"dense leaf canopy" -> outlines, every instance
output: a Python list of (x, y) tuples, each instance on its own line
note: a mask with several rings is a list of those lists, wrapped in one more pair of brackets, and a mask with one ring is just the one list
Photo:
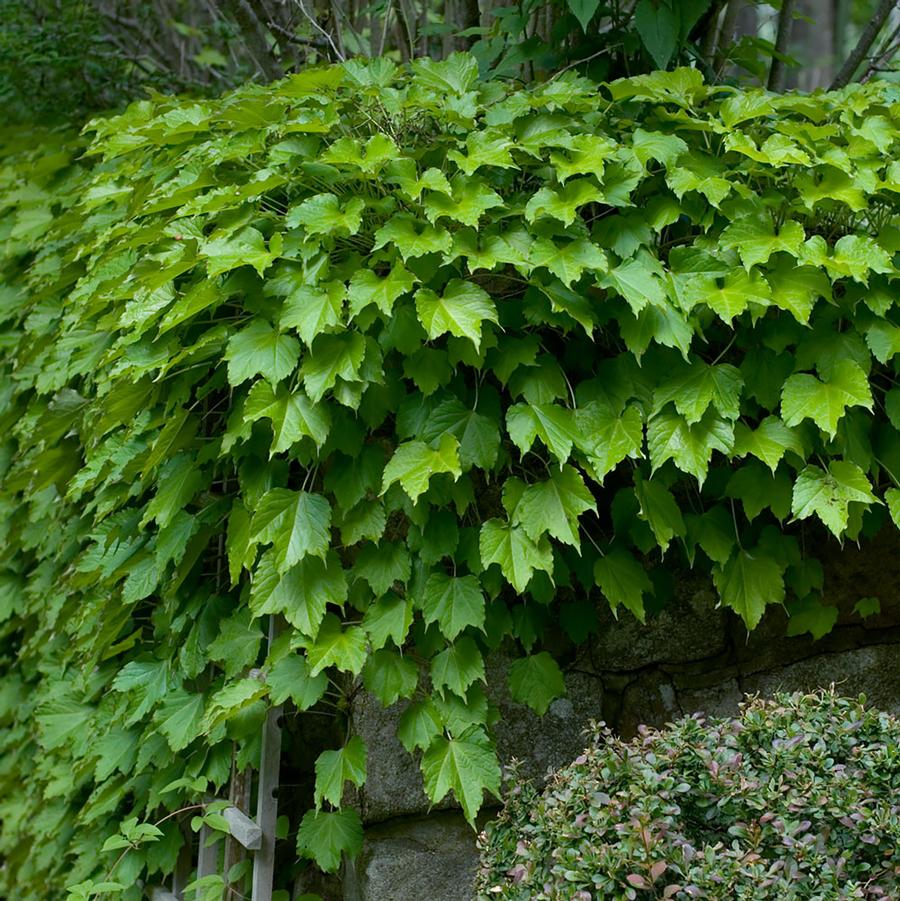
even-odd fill
[[(830, 533), (852, 541), (875, 533), (900, 511), (900, 390), (896, 389), (899, 107), (896, 89), (875, 82), (812, 97), (708, 87), (688, 68), (597, 85), (568, 73), (525, 91), (479, 80), (475, 60), (460, 54), (403, 70), (382, 59), (314, 70), (205, 102), (156, 97), (88, 126), (87, 137), (8, 135), (0, 176), (0, 541), (2, 767), (0, 771), (0, 892), (28, 900), (72, 882), (104, 877), (121, 852), (99, 850), (125, 817), (157, 821), (229, 780), (235, 740), (240, 767), (257, 759), (259, 711), (289, 699), (301, 710), (329, 704), (361, 682), (385, 704), (408, 698), (399, 737), (421, 760), (426, 788), (435, 801), (453, 791), (470, 820), (499, 782), (485, 688), (485, 653), (502, 645), (519, 649), (509, 677), (511, 694), (542, 713), (565, 685), (550, 647), (591, 634), (597, 602), (642, 620), (667, 602), (676, 563), (710, 573), (723, 603), (755, 627), (768, 605), (785, 603), (815, 632), (834, 621), (820, 601), (822, 551)], [(330, 869), (361, 840), (357, 814), (340, 806), (344, 786), (365, 780), (366, 748), (355, 739), (318, 761), (316, 791), (298, 833), (298, 851)], [(171, 871), (182, 838), (175, 817), (161, 823), (162, 837), (125, 854), (111, 875), (134, 897), (139, 874)], [(263, 632), (270, 615), (286, 625), (268, 651)]]

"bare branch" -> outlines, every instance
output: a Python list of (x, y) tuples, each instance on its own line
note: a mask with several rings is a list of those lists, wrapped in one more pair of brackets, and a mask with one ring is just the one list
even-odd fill
[(874, 43), (881, 29), (894, 9), (898, 7), (899, 0), (881, 0), (880, 4), (862, 32), (856, 46), (851, 52), (829, 87), (830, 90), (839, 89), (849, 84), (860, 65)]
[(303, 0), (295, 0), (296, 4), (299, 8), (304, 16), (314, 28), (317, 31), (326, 39), (337, 59), (344, 63), (345, 58), (336, 45), (329, 32), (327, 32), (307, 10), (304, 4)]

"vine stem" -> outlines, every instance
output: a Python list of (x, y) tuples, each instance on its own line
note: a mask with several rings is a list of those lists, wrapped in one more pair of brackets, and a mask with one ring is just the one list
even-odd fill
[[(191, 805), (171, 812), (151, 825), (153, 825), (158, 828), (161, 824), (178, 815), (197, 809), (205, 809), (205, 804), (201, 803), (199, 804)], [(109, 880), (118, 866), (129, 852), (136, 849), (137, 845), (133, 844), (129, 844), (112, 865), (106, 874), (105, 881)]]

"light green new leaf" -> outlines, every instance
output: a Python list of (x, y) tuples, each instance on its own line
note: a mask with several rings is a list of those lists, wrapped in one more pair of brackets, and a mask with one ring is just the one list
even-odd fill
[(430, 672), (434, 689), (442, 694), (447, 689), (461, 697), (465, 697), (467, 689), (475, 682), (485, 680), (484, 660), (474, 640), (467, 636), (460, 638), (432, 658)]
[[(550, 163), (554, 167), (559, 183), (564, 183), (571, 177), (577, 175), (593, 175), (599, 179), (602, 178), (606, 162), (616, 150), (616, 144), (604, 135), (582, 134), (571, 137), (567, 142), (565, 152), (555, 151), (550, 152)], [(576, 0), (576, 2), (594, 3), (594, 0)]]
[(826, 471), (815, 465), (808, 465), (799, 473), (793, 487), (792, 511), (797, 519), (804, 519), (816, 514), (836, 537), (840, 537), (847, 527), (849, 515), (849, 504), (853, 502), (865, 504), (880, 503), (872, 492), (868, 477), (856, 464), (841, 460), (831, 460)]
[(586, 204), (602, 201), (603, 193), (591, 178), (580, 178), (569, 181), (563, 186), (556, 190), (549, 187), (543, 187), (531, 197), (525, 208), (525, 217), (528, 222), (533, 222), (542, 217), (554, 218), (568, 226), (572, 224), (578, 215), (578, 209)]
[(672, 493), (662, 484), (653, 480), (642, 479), (635, 482), (635, 493), (639, 506), (638, 516), (649, 524), (661, 549), (664, 553), (673, 537), (684, 537), (686, 530), (681, 511)]
[(837, 240), (834, 246), (833, 254), (824, 258), (823, 263), (833, 277), (848, 276), (867, 286), (870, 273), (890, 273), (894, 271), (890, 254), (870, 236), (854, 235), (845, 235)]
[(461, 52), (454, 52), (444, 60), (436, 61), (426, 57), (415, 60), (412, 64), (414, 75), (414, 84), (424, 86), (437, 92), (439, 96), (447, 94), (464, 94), (474, 87), (479, 78), (478, 63), (473, 55)]
[(689, 150), (687, 143), (681, 138), (676, 135), (659, 132), (649, 132), (638, 127), (634, 132), (632, 142), (632, 148), (639, 161), (645, 166), (650, 159), (656, 160), (668, 168), (672, 166), (680, 156)]
[(483, 565), (498, 564), (505, 578), (520, 594), (525, 591), (536, 568), (552, 575), (553, 563), (553, 551), (548, 539), (544, 536), (537, 542), (530, 538), (522, 526), (509, 523), (495, 518), (482, 523), (479, 546)]
[(245, 227), (235, 234), (206, 241), (202, 244), (201, 252), (207, 259), (207, 274), (211, 278), (244, 265), (252, 265), (261, 276), (279, 254), (272, 252), (273, 244), (278, 246), (274, 236), (267, 250), (264, 235), (253, 227)]
[[(811, 161), (810, 156), (793, 141), (785, 135), (775, 134), (765, 139), (759, 147), (752, 137), (742, 132), (735, 131), (726, 134), (725, 145), (727, 149), (741, 154), (759, 162), (763, 162), (774, 167), (779, 167), (793, 164), (808, 166)], [(802, 180), (798, 179), (798, 192), (803, 194)]]
[(439, 803), (451, 789), (460, 803), (467, 821), (474, 827), (476, 816), (482, 804), (485, 790), (499, 796), (501, 774), (495, 751), (485, 731), (480, 727), (472, 727), (457, 738), (437, 737), (424, 753), (421, 764), (426, 791), (432, 803)]
[(429, 289), (421, 289), (415, 293), (415, 301), (418, 317), (432, 341), (445, 333), (471, 339), (476, 349), (480, 347), (483, 321), (498, 322), (496, 308), (487, 292), (470, 282), (454, 278), (448, 283), (441, 297)]
[(414, 661), (395, 651), (382, 648), (376, 651), (368, 657), (362, 675), (364, 687), (376, 697), (384, 707), (388, 707), (401, 698), (408, 698), (414, 693), (418, 683), (419, 671)]
[(359, 332), (349, 331), (344, 333), (319, 335), (315, 340), (310, 351), (306, 356), (300, 370), (307, 393), (312, 401), (316, 403), (320, 402), (327, 390), (333, 389), (339, 377), (348, 382), (357, 380), (366, 349), (366, 340)]
[(637, 406), (628, 406), (619, 416), (606, 404), (592, 401), (575, 411), (579, 448), (587, 454), (592, 477), (601, 484), (605, 476), (627, 457), (640, 457), (643, 443), (643, 419)]
[(235, 676), (246, 668), (256, 664), (262, 637), (259, 625), (251, 620), (250, 610), (239, 606), (233, 614), (219, 622), (216, 635), (208, 645), (207, 652), (209, 659), (220, 662), (227, 677)]
[(769, 467), (773, 473), (786, 452), (791, 451), (804, 458), (804, 448), (795, 430), (789, 427), (777, 416), (767, 416), (754, 431), (742, 423), (737, 423), (735, 427), (735, 439), (733, 453), (735, 457), (742, 457), (748, 454), (755, 456)]
[(678, 274), (673, 277), (682, 304), (687, 311), (699, 304), (704, 304), (722, 319), (730, 324), (734, 318), (742, 314), (753, 304), (763, 307), (769, 306), (772, 301), (770, 286), (756, 270), (749, 272), (742, 269), (736, 269), (721, 277), (707, 276), (701, 273)]
[(365, 633), (359, 626), (350, 626), (343, 630), (341, 620), (333, 614), (327, 614), (322, 623), (315, 641), (307, 646), (307, 657), (310, 667), (310, 675), (314, 677), (327, 668), (333, 666), (339, 670), (357, 675), (361, 672), (367, 658)]
[(415, 161), (405, 158), (396, 161), (389, 165), (386, 181), (397, 185), (401, 193), (405, 195), (409, 200), (417, 201), (424, 190), (437, 191), (448, 195), (452, 194), (452, 189), (446, 177), (439, 169), (432, 167), (425, 170), (420, 177)]
[(892, 520), (897, 527), (900, 528), (900, 489), (890, 488), (885, 491), (885, 500)]
[(519, 403), (512, 406), (507, 410), (506, 423), (508, 433), (513, 442), (523, 455), (530, 450), (536, 438), (540, 439), (561, 465), (569, 458), (574, 444), (578, 443), (579, 437), (572, 411), (552, 403), (532, 404)]
[(349, 308), (351, 317), (356, 317), (370, 304), (374, 304), (384, 315), (389, 316), (396, 300), (402, 295), (411, 291), (417, 280), (402, 264), (398, 263), (384, 278), (380, 277), (370, 269), (360, 269), (353, 274), (348, 287)]
[(289, 449), (295, 443), (305, 437), (311, 438), (320, 448), (327, 438), (331, 427), (331, 417), (326, 405), (313, 403), (300, 389), (290, 392), (283, 386), (273, 388), (266, 380), (259, 380), (253, 384), (246, 400), (243, 413), (244, 422), (254, 422), (261, 418), (268, 418), (271, 422), (275, 440), (270, 449), (270, 457)]
[(562, 672), (554, 659), (546, 651), (515, 660), (510, 666), (508, 680), (511, 697), (517, 702), (527, 704), (541, 717), (545, 714), (552, 701), (566, 694), (566, 687)]
[(286, 297), (280, 316), (279, 323), (281, 330), (295, 328), (307, 346), (311, 346), (316, 336), (323, 333), (336, 330), (342, 327), (343, 302), (346, 291), (343, 282), (333, 281), (322, 285), (314, 286), (303, 285), (296, 288)]
[(141, 527), (154, 520), (160, 529), (164, 529), (174, 518), (193, 498), (203, 483), (202, 475), (196, 464), (196, 460), (187, 454), (182, 453), (167, 461), (161, 468), (158, 476), (156, 493), (146, 508), (141, 523)]
[(311, 676), (307, 659), (300, 654), (291, 653), (274, 664), (265, 678), (270, 690), (269, 698), (272, 704), (280, 705), (290, 698), (298, 709), (302, 711), (313, 707), (323, 696), (329, 684), (327, 674), (322, 672), (315, 676)]
[(467, 135), (465, 145), (466, 154), (451, 149), (447, 154), (448, 159), (452, 161), (467, 175), (471, 175), (483, 166), (492, 166), (500, 168), (517, 168), (509, 150), (515, 145), (502, 131), (490, 128), (483, 131), (472, 131)]
[(787, 627), (786, 634), (791, 637), (796, 636), (809, 632), (816, 641), (831, 631), (837, 621), (839, 612), (837, 607), (822, 604), (818, 598), (811, 596), (792, 601), (788, 607), (790, 615)]
[(319, 158), (321, 162), (355, 168), (370, 176), (380, 172), (388, 162), (398, 159), (400, 153), (394, 141), (388, 135), (377, 133), (366, 140), (364, 145), (357, 138), (343, 137), (331, 144)]
[(384, 647), (389, 637), (397, 647), (402, 647), (412, 622), (413, 614), (412, 599), (404, 598), (389, 591), (368, 607), (363, 618), (362, 627), (366, 632), (371, 646), (375, 650)]
[(330, 192), (312, 196), (289, 209), (284, 219), (286, 228), (295, 228), (302, 225), (307, 233), (311, 235), (319, 234), (328, 235), (338, 233), (354, 236), (359, 230), (365, 205), (364, 199), (353, 196), (342, 209), (338, 197)]
[(657, 388), (654, 397), (654, 413), (660, 412), (668, 402), (673, 402), (677, 411), (683, 416), (689, 426), (699, 422), (710, 405), (714, 406), (723, 418), (733, 420), (738, 418), (743, 379), (739, 370), (730, 364), (709, 365), (698, 359), (685, 372), (670, 379), (664, 379)]
[(417, 749), (426, 749), (443, 730), (441, 718), (432, 700), (427, 699), (411, 703), (402, 714), (398, 726), (397, 735), (407, 752), (412, 753)]
[(433, 253), (450, 253), (453, 241), (451, 233), (442, 227), (437, 227), (404, 214), (396, 214), (386, 224), (376, 231), (374, 249), (377, 250), (389, 243), (394, 244), (404, 261)]
[(459, 174), (452, 179), (452, 197), (442, 191), (430, 193), (421, 203), (427, 219), (433, 224), (442, 216), (472, 227), (477, 226), (483, 215), (490, 209), (503, 205), (503, 198), (478, 178), (469, 178)]
[(358, 554), (353, 567), (353, 577), (367, 582), (375, 595), (380, 596), (386, 593), (398, 582), (405, 584), (410, 579), (411, 569), (411, 559), (409, 551), (405, 543), (383, 541), (378, 544), (367, 544)]
[(831, 286), (827, 276), (820, 269), (810, 266), (797, 266), (796, 260), (781, 256), (774, 267), (767, 268), (765, 276), (771, 288), (771, 304), (789, 312), (801, 323), (807, 324), (818, 298), (831, 298)]
[(878, 361), (883, 364), (888, 363), (900, 350), (900, 327), (884, 320), (877, 320), (866, 330), (865, 337), (866, 343)]
[(716, 449), (726, 455), (731, 451), (734, 440), (734, 428), (731, 422), (720, 418), (710, 410), (698, 423), (690, 425), (682, 417), (675, 413), (663, 411), (650, 420), (647, 427), (648, 448), (654, 472), (671, 458), (677, 467), (684, 472), (694, 476), (702, 484), (705, 480), (712, 454)]
[(635, 256), (620, 263), (598, 279), (598, 284), (613, 291), (625, 298), (635, 316), (648, 305), (664, 307), (667, 301), (665, 284), (663, 280), (664, 270), (656, 258), (642, 248)]
[(326, 557), (308, 556), (282, 574), (278, 572), (275, 556), (270, 552), (262, 556), (254, 571), (249, 602), (253, 615), (282, 614), (292, 626), (311, 639), (315, 639), (329, 603), (342, 607), (347, 597), (348, 589), (346, 578), (336, 553), (329, 550)]
[(859, 405), (871, 411), (873, 402), (868, 380), (864, 371), (853, 360), (843, 359), (836, 362), (830, 380), (823, 382), (811, 374), (801, 373), (790, 376), (784, 384), (781, 397), (781, 408), (783, 418), (787, 426), (795, 426), (807, 418), (811, 419), (832, 438), (836, 433), (838, 424), (847, 408)]
[(257, 375), (263, 375), (269, 382), (274, 384), (285, 378), (293, 372), (300, 355), (300, 344), (294, 337), (279, 334), (265, 320), (257, 318), (230, 338), (224, 356), (228, 363), (228, 381), (233, 387)]
[(719, 238), (719, 244), (724, 250), (736, 249), (744, 266), (748, 271), (752, 266), (766, 263), (774, 253), (783, 252), (795, 258), (799, 257), (801, 245), (805, 237), (803, 227), (795, 221), (786, 221), (778, 231), (770, 218), (740, 220), (728, 226)]
[(276, 488), (267, 492), (260, 501), (253, 516), (251, 527), (252, 540), (265, 544), (273, 544), (277, 571), (282, 574), (309, 554), (324, 558), (330, 545), (331, 508), (327, 499), (320, 495), (303, 491), (297, 492), (282, 488)]
[(875, 597), (866, 597), (860, 599), (854, 606), (853, 611), (865, 619), (870, 616), (877, 615), (881, 612), (881, 607), (880, 600)]
[(613, 548), (597, 560), (594, 567), (594, 577), (596, 583), (607, 600), (613, 613), (617, 616), (617, 609), (620, 604), (626, 607), (642, 624), (645, 619), (643, 596), (652, 590), (652, 584), (645, 569), (629, 552), (622, 548)]
[(521, 524), (530, 538), (536, 542), (546, 533), (560, 541), (580, 549), (579, 530), (579, 516), (586, 511), (596, 510), (596, 504), (593, 496), (586, 486), (580, 472), (570, 465), (565, 465), (561, 470), (552, 472), (549, 480), (532, 484), (527, 487), (517, 505), (513, 519), (514, 524)]
[(355, 857), (362, 849), (363, 839), (363, 827), (358, 812), (351, 809), (325, 812), (311, 808), (303, 817), (297, 836), (297, 851), (300, 856), (314, 861), (325, 872), (334, 873), (339, 869), (344, 854), (351, 858)]
[(422, 431), (422, 437), (427, 443), (432, 444), (445, 434), (451, 434), (459, 440), (459, 458), (462, 470), (467, 471), (475, 466), (485, 470), (492, 468), (496, 462), (500, 445), (500, 427), (495, 419), (472, 410), (456, 399), (448, 399), (437, 406), (430, 415)]
[(722, 602), (741, 616), (748, 630), (754, 629), (761, 619), (767, 604), (779, 604), (784, 601), (785, 593), (782, 572), (776, 560), (762, 551), (754, 553), (738, 549), (733, 557), (723, 565), (715, 565), (713, 572), (713, 578)]
[(187, 747), (193, 740), (199, 736), (205, 703), (205, 698), (203, 694), (187, 692), (183, 689), (177, 689), (164, 697), (155, 714), (154, 721), (161, 734), (165, 737), (172, 751), (178, 752)]
[(529, 261), (532, 266), (546, 268), (568, 287), (580, 279), (585, 271), (603, 273), (608, 270), (607, 257), (601, 249), (586, 239), (576, 239), (566, 244), (558, 245), (547, 238), (539, 238), (532, 246)]
[[(43, 704), (37, 711), (36, 719), (40, 732), (40, 745), (47, 750), (53, 750), (74, 741), (77, 737), (88, 725), (93, 711), (90, 706), (67, 700), (54, 700)], [(201, 711), (203, 701), (201, 695)], [(120, 686), (117, 690), (123, 690)]]
[(433, 449), (422, 441), (411, 441), (399, 446), (385, 467), (382, 478), (382, 485), (380, 495), (384, 495), (393, 483), (398, 482), (414, 503), (427, 490), (431, 476), (440, 473), (450, 473), (456, 481), (462, 473), (459, 452), (459, 442), (453, 434), (444, 434), (437, 449)]
[(366, 770), (367, 750), (364, 741), (358, 736), (352, 736), (343, 748), (321, 752), (315, 762), (315, 777), (314, 800), (317, 810), (321, 809), (323, 799), (335, 807), (340, 807), (345, 783), (349, 782), (356, 787), (363, 785), (366, 779)]
[(443, 635), (451, 641), (468, 626), (483, 629), (485, 618), (485, 601), (478, 577), (471, 575), (452, 577), (444, 573), (432, 573), (427, 579), (422, 592), (422, 607), (425, 623), (438, 622)]

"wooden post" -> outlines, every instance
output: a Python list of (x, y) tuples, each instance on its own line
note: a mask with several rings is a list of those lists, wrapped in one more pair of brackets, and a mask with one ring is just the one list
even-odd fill
[(197, 879), (214, 874), (218, 872), (219, 842), (217, 841), (211, 846), (207, 846), (209, 838), (214, 834), (212, 829), (205, 824), (200, 828), (197, 869)]
[[(282, 733), (280, 722), (282, 711), (281, 706), (268, 709), (263, 729), (258, 788), (256, 823), (262, 831), (261, 847), (254, 855), (252, 890), (252, 901), (272, 901), (275, 858), (275, 835), (277, 819), (277, 792), (279, 780)], [(270, 616), (268, 641), (270, 648), (278, 632), (278, 624), (275, 616)]]

